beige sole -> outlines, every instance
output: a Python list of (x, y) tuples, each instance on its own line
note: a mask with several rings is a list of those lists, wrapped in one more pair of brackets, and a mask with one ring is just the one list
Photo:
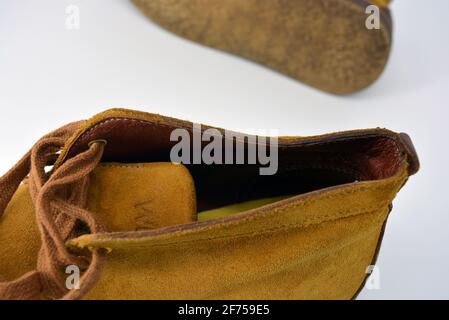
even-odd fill
[(381, 29), (368, 30), (364, 25), (368, 15), (364, 12), (369, 3), (364, 0), (174, 0), (132, 0), (144, 13), (161, 26), (181, 36), (205, 45), (238, 55), (262, 64), (312, 86), (331, 93), (342, 94), (353, 93), (370, 85), (378, 78), (384, 69), (388, 59), (391, 45), (391, 17), (388, 9), (381, 9)]

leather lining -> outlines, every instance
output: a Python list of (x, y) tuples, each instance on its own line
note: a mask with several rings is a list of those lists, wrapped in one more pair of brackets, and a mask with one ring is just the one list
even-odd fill
[[(187, 165), (195, 181), (198, 199), (198, 211), (207, 210), (235, 203), (266, 197), (273, 197), (285, 194), (299, 194), (352, 182), (384, 179), (393, 176), (398, 170), (401, 163), (405, 160), (404, 153), (410, 154), (410, 149), (403, 145), (405, 139), (387, 130), (375, 129), (364, 131), (341, 133), (318, 137), (306, 138), (279, 138), (279, 170), (275, 176), (260, 176), (258, 165)], [(69, 145), (62, 158), (71, 157), (87, 148), (88, 144), (93, 140), (104, 139), (108, 141), (103, 160), (107, 162), (135, 163), (140, 162), (168, 162), (171, 148), (178, 142), (170, 141), (170, 133), (177, 128), (184, 128), (192, 135), (192, 123), (163, 117), (145, 120), (129, 117), (109, 117), (98, 121), (84, 129)], [(415, 165), (410, 165), (412, 170), (416, 170), (416, 161), (412, 161)], [(203, 131), (211, 127), (202, 126)], [(249, 144), (245, 140), (245, 148)], [(203, 147), (208, 143), (204, 142)]]

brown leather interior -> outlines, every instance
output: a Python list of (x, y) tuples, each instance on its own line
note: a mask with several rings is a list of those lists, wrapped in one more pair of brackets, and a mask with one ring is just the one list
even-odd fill
[[(397, 136), (389, 135), (385, 132), (373, 130), (372, 132), (354, 132), (307, 139), (279, 139), (278, 157), (279, 161), (278, 173), (271, 176), (264, 176), (259, 174), (260, 165), (215, 165), (193, 164), (187, 165), (194, 179), (197, 193), (199, 211), (210, 209), (225, 205), (259, 198), (290, 194), (298, 194), (347, 183), (388, 178), (396, 173), (403, 158), (402, 145)], [(177, 128), (186, 128), (192, 137), (192, 124), (181, 121), (155, 122), (124, 118), (111, 118), (97, 124), (79, 136), (71, 146), (67, 156), (70, 157), (86, 149), (91, 141), (102, 139), (107, 141), (103, 161), (128, 163), (143, 162), (161, 162), (170, 161), (170, 150), (177, 142), (170, 141), (170, 133)], [(203, 125), (202, 130), (209, 128)], [(247, 139), (244, 147), (248, 146)]]

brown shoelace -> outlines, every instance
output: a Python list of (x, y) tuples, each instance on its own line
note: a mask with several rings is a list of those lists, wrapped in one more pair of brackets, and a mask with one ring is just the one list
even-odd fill
[[(0, 218), (20, 185), (27, 177), (32, 200), (35, 206), (36, 220), (39, 229), (42, 245), (38, 255), (36, 270), (32, 271), (13, 281), (0, 282), (0, 299), (30, 299), (47, 298), (78, 299), (83, 297), (98, 281), (102, 267), (105, 262), (106, 253), (101, 249), (93, 249), (91, 256), (79, 256), (68, 251), (65, 244), (68, 239), (80, 235), (81, 230), (88, 228), (90, 233), (98, 233), (105, 232), (105, 228), (95, 215), (85, 209), (90, 174), (100, 162), (104, 149), (104, 143), (91, 143), (88, 150), (71, 158), (49, 174), (45, 172), (46, 167), (53, 164), (68, 138), (73, 134), (80, 124), (80, 122), (70, 124), (51, 133), (39, 140), (33, 147), (10, 171), (0, 178)], [(84, 271), (80, 280), (80, 289), (67, 290), (65, 283), (65, 268), (69, 265), (75, 265)]]

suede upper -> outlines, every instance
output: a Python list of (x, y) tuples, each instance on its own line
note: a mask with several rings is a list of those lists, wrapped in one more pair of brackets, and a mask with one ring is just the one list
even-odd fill
[[(407, 136), (380, 129), (353, 131), (306, 138), (287, 137), (279, 139), (279, 172), (271, 178), (260, 178), (252, 168), (235, 166), (177, 165), (165, 161), (171, 145), (166, 134), (170, 129), (191, 126), (188, 122), (145, 113), (116, 109), (103, 113), (84, 123), (67, 143), (54, 170), (85, 148), (92, 140), (107, 139), (103, 162), (92, 174), (87, 207), (107, 223), (108, 232), (84, 235), (69, 240), (66, 245), (76, 252), (94, 248), (105, 248), (110, 251), (99, 281), (86, 298), (95, 299), (350, 299), (357, 295), (365, 280), (367, 268), (374, 263), (393, 198), (419, 166), (416, 154)], [(0, 221), (0, 274), (10, 281), (34, 268), (40, 243), (34, 219), (34, 209), (26, 181), (16, 193)], [(235, 204), (238, 199), (246, 201), (289, 194), (289, 197), (234, 214), (198, 222), (196, 212)]]

